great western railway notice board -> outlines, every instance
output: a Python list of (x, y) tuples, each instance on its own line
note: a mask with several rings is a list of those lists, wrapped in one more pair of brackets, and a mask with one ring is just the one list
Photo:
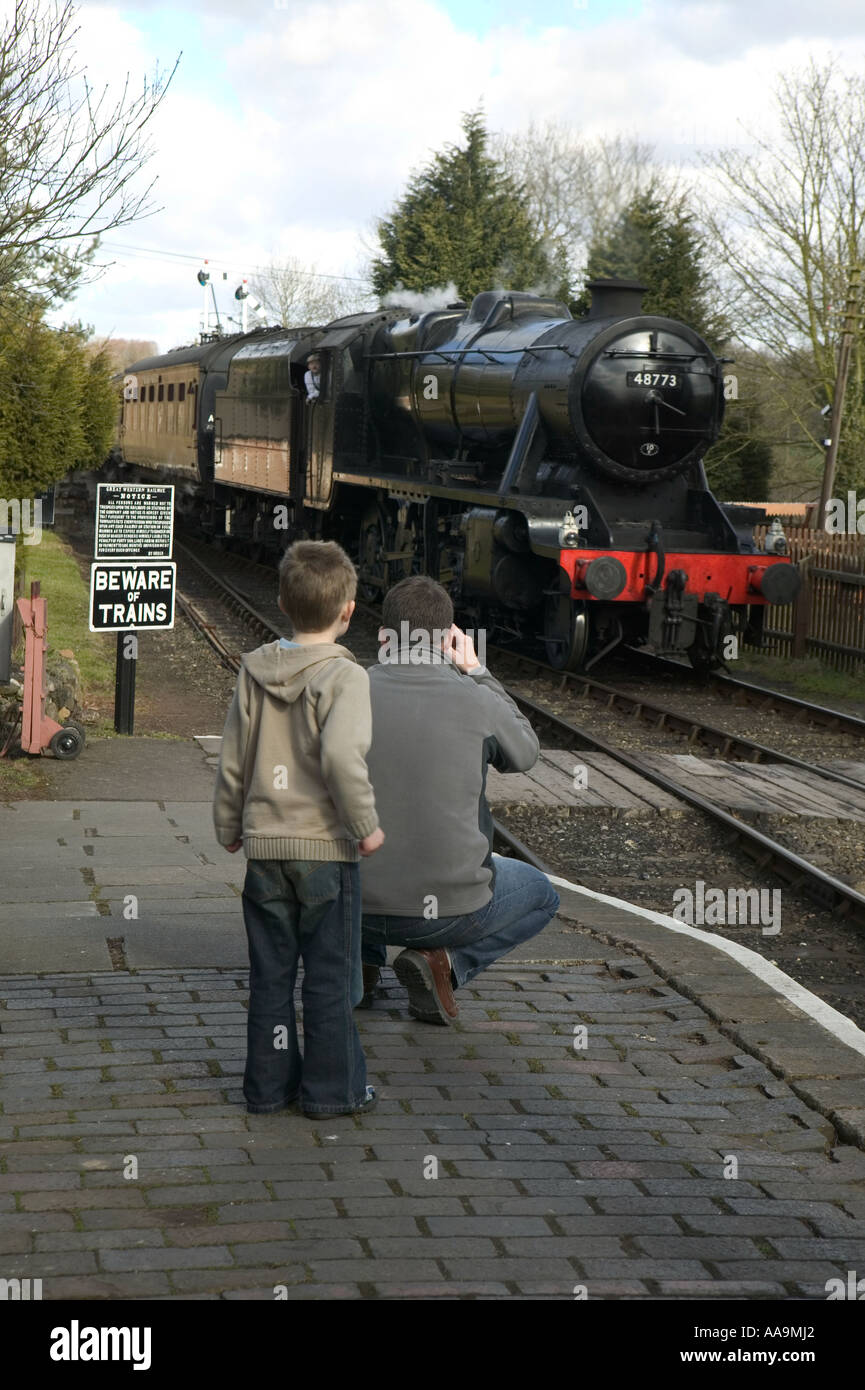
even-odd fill
[(124, 557), (147, 559), (170, 559), (173, 547), (174, 489), (173, 485), (112, 483), (98, 485), (94, 555), (95, 560), (109, 560)]
[(166, 630), (174, 627), (176, 564), (171, 561), (131, 561), (122, 562), (95, 562), (91, 565), (90, 630), (96, 632), (116, 632), (136, 630)]

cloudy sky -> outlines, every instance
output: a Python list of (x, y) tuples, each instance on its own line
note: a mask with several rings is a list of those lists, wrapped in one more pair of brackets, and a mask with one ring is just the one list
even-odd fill
[(742, 126), (768, 122), (776, 74), (834, 54), (852, 72), (865, 60), (865, 6), (861, 0), (535, 0), (267, 0), (184, 0), (183, 7), (150, 0), (129, 4), (82, 0), (78, 52), (95, 84), (115, 86), (129, 72), (136, 81), (182, 56), (174, 81), (152, 127), (157, 212), (146, 220), (106, 236), (101, 258), (110, 264), (99, 282), (83, 290), (64, 315), (83, 318), (99, 335), (156, 339), (161, 351), (196, 338), (202, 300), (195, 273), (208, 257), (223, 312), (232, 312), (234, 285), (273, 258), (293, 255), (327, 273), (358, 276), (375, 219), (390, 209), (411, 171), (458, 134), (461, 114), (482, 102), (490, 129), (516, 132), (534, 120), (562, 120), (587, 135), (625, 133), (651, 141), (670, 163), (693, 164), (700, 148), (745, 142)]

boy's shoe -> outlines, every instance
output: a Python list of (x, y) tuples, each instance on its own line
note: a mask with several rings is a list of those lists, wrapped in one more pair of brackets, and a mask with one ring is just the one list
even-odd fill
[(362, 968), (363, 980), (363, 996), (360, 1002), (356, 1007), (366, 1009), (372, 1008), (378, 986), (380, 982), (380, 970), (378, 966), (364, 964)]
[(398, 955), (393, 964), (394, 973), (409, 995), (409, 1015), (422, 1021), (449, 1026), (460, 1012), (454, 997), (451, 979), (451, 961), (449, 953), (444, 949), (418, 949), (406, 949)]
[(364, 1113), (372, 1109), (376, 1103), (376, 1091), (372, 1085), (367, 1085), (365, 1089), (365, 1096), (360, 1105), (349, 1110), (334, 1112), (310, 1112), (304, 1111), (305, 1116), (310, 1119), (321, 1121), (328, 1120), (340, 1115), (351, 1115)]

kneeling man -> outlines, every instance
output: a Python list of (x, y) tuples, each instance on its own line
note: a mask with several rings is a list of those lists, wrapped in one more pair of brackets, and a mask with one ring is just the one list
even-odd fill
[(406, 946), (393, 964), (396, 975), (408, 992), (410, 1014), (423, 1021), (448, 1025), (459, 1015), (454, 993), (488, 965), (540, 931), (554, 917), (560, 900), (546, 876), (526, 863), (492, 854), (492, 817), (484, 795), (487, 765), (503, 772), (527, 771), (537, 760), (540, 745), (529, 723), (478, 659), (472, 641), (453, 625), (453, 603), (443, 586), (426, 576), (412, 576), (396, 584), (383, 599), (381, 661), (369, 671), (373, 727), (367, 763), (386, 840), (378, 854), (362, 862), (364, 994), (369, 1004), (388, 945)]

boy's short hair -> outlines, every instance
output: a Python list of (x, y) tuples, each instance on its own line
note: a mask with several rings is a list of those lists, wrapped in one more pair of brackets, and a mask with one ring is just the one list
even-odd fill
[(440, 583), (425, 575), (414, 575), (403, 579), (388, 590), (384, 597), (382, 608), (382, 626), (397, 633), (403, 631), (401, 624), (407, 621), (409, 631), (421, 630), (427, 633), (432, 641), (432, 633), (447, 631), (454, 623), (454, 609), (451, 597)]
[(321, 632), (336, 622), (345, 605), (356, 597), (357, 572), (347, 553), (335, 542), (300, 540), (287, 547), (279, 566), (279, 596), (282, 607), (295, 629), (302, 632)]

